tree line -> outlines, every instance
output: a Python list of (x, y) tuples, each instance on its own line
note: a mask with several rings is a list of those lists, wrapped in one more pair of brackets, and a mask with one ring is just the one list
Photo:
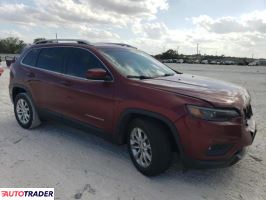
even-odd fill
[[(225, 59), (229, 59), (242, 64), (246, 65), (249, 61), (254, 59), (244, 58), (230, 57), (226, 57), (223, 55), (219, 56), (207, 55), (188, 55), (180, 54), (176, 51), (172, 49), (170, 49), (166, 51), (154, 56), (156, 58), (160, 60), (169, 59), (182, 59), (186, 62), (193, 62), (193, 60), (217, 60), (221, 61)], [(0, 54), (19, 54), (26, 45), (26, 43), (22, 40), (17, 37), (6, 37), (8, 38), (0, 39)], [(45, 40), (45, 38), (37, 38), (33, 40), (33, 43), (41, 40)]]
[(248, 58), (234, 57), (222, 55), (203, 55), (199, 54), (189, 55), (180, 54), (176, 51), (172, 49), (170, 49), (166, 51), (156, 55), (154, 57), (159, 60), (179, 59), (181, 59), (186, 63), (194, 63), (195, 61), (200, 62), (203, 60), (208, 60), (209, 62), (213, 61), (222, 62), (228, 61), (232, 61), (236, 64), (241, 65), (248, 65), (249, 63), (254, 61), (254, 59), (252, 58)]
[(20, 38), (14, 37), (6, 37), (8, 38), (0, 39), (0, 53), (9, 54), (16, 54), (20, 52), (25, 46), (26, 45), (23, 40), (18, 39)]
[[(3, 54), (17, 54), (21, 52), (22, 50), (26, 45), (26, 43), (22, 40), (17, 37), (8, 37), (6, 38), (0, 39), (0, 53)], [(38, 40), (43, 40), (46, 38), (35, 38), (33, 42), (40, 41)]]

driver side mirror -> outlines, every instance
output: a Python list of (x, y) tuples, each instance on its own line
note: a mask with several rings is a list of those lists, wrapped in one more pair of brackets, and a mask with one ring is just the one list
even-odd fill
[(105, 69), (99, 68), (91, 68), (93, 69), (89, 69), (86, 73), (86, 77), (87, 79), (96, 80), (100, 80), (109, 81), (113, 79), (111, 77)]

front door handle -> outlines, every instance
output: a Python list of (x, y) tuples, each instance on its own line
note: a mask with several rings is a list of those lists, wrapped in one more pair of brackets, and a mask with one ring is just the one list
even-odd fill
[(61, 84), (68, 87), (72, 85), (73, 85), (71, 81), (63, 80), (65, 81), (61, 81)]

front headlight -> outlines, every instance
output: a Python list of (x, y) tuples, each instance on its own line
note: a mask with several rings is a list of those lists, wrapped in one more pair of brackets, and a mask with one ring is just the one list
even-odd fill
[(206, 120), (213, 121), (228, 121), (232, 119), (240, 116), (240, 115), (236, 110), (232, 109), (219, 109), (202, 107), (190, 105), (187, 105), (188, 112), (194, 117)]

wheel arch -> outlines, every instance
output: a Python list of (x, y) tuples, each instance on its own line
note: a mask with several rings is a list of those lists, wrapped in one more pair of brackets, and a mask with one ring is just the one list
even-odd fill
[(10, 96), (13, 103), (14, 103), (15, 98), (17, 94), (22, 93), (26, 93), (31, 99), (33, 102), (33, 99), (30, 91), (25, 86), (18, 84), (14, 84), (16, 85), (13, 85), (11, 90), (10, 91)]
[(158, 121), (164, 125), (169, 131), (168, 134), (171, 143), (172, 142), (174, 143), (173, 144), (177, 150), (180, 154), (181, 158), (183, 157), (183, 149), (180, 140), (180, 136), (174, 124), (166, 117), (158, 113), (140, 109), (127, 109), (120, 115), (117, 126), (116, 125), (115, 135), (115, 139), (116, 143), (121, 144), (125, 144), (126, 142), (126, 130), (129, 123), (131, 121), (134, 119), (139, 118), (149, 119)]
[(12, 92), (12, 101), (14, 102), (15, 99), (18, 94), (23, 93), (27, 93), (27, 92), (24, 88), (18, 87), (13, 87)]

